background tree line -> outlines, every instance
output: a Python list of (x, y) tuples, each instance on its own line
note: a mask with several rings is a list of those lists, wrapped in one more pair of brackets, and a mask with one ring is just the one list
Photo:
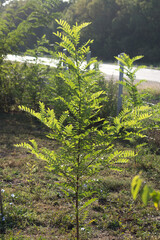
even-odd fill
[(91, 27), (87, 31), (87, 33), (82, 37), (85, 39), (85, 35), (89, 35), (90, 38), (94, 39), (93, 49), (93, 53), (101, 59), (106, 60), (112, 60), (114, 56), (120, 53), (120, 52), (124, 52), (132, 56), (137, 55), (144, 55), (144, 59), (145, 63), (158, 63), (159, 61), (160, 50), (159, 48), (160, 34), (159, 30), (160, 24), (159, 17), (160, 19), (160, 2), (156, 0), (88, 0), (77, 0), (66, 9), (65, 14), (65, 18), (72, 23), (76, 21), (80, 22), (85, 21), (91, 21), (92, 23)]
[[(12, 23), (16, 26), (25, 20), (25, 28), (27, 28), (25, 39), (25, 47), (21, 46), (20, 50), (24, 51), (28, 48), (33, 48), (37, 38), (45, 34), (53, 45), (55, 40), (52, 33), (57, 27), (54, 21), (54, 16), (62, 18), (68, 21), (71, 25), (76, 22), (80, 23), (85, 22), (93, 22), (84, 34), (83, 32), (82, 41), (84, 41), (89, 38), (94, 39), (94, 43), (92, 47), (92, 53), (100, 59), (106, 61), (110, 61), (114, 59), (113, 57), (119, 53), (124, 52), (132, 56), (139, 55), (144, 55), (143, 61), (147, 64), (155, 64), (159, 63), (159, 59), (160, 51), (159, 46), (160, 34), (159, 30), (160, 26), (160, 2), (156, 0), (79, 0), (64, 2), (61, 0), (37, 0), (39, 1), (23, 0), (19, 1), (15, 0), (4, 6), (2, 4), (5, 1), (1, 0), (1, 14), (1, 18), (5, 18), (12, 19)], [(34, 34), (28, 34), (31, 29)]]

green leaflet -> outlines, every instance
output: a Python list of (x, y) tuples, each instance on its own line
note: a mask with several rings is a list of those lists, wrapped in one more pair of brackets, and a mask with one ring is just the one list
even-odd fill
[(154, 190), (151, 194), (150, 192), (150, 195), (153, 201), (154, 205), (157, 210), (159, 210), (160, 204), (160, 192)]
[(134, 200), (136, 200), (138, 194), (140, 190), (142, 184), (142, 180), (138, 177), (140, 176), (135, 176), (132, 181), (131, 186), (131, 192)]
[(145, 185), (142, 191), (141, 197), (142, 199), (142, 201), (144, 204), (146, 206), (151, 197), (151, 195), (150, 195), (153, 190), (149, 187), (150, 186)]
[(90, 205), (98, 199), (96, 198), (92, 198), (94, 199), (91, 199), (84, 203), (85, 204), (81, 207), (80, 207), (79, 211), (80, 209), (80, 211), (84, 209)]
[[(145, 183), (143, 181), (139, 175), (138, 175), (134, 177), (131, 184), (131, 192), (134, 200), (136, 199), (139, 193), (140, 193), (142, 201), (144, 203), (145, 207), (151, 199), (152, 200), (154, 205), (157, 211), (158, 209), (159, 211), (160, 203), (160, 192), (152, 189), (152, 188)], [(143, 182), (143, 186), (142, 184)]]

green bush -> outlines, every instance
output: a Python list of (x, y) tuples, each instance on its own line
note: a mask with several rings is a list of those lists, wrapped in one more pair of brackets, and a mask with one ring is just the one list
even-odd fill
[(5, 62), (2, 66), (1, 77), (0, 75), (1, 80), (0, 82), (1, 86), (0, 91), (0, 111), (9, 112), (7, 111), (17, 110), (19, 104), (24, 104), (35, 109), (37, 108), (39, 101), (44, 101), (46, 104), (51, 97), (51, 92), (49, 84), (49, 79), (48, 72), (51, 71), (50, 68), (44, 65), (27, 63), (27, 62), (23, 63), (11, 62)]

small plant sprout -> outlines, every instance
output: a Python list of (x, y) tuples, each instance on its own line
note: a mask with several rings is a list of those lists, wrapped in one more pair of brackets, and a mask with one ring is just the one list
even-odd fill
[(141, 197), (142, 201), (145, 206), (147, 205), (149, 201), (153, 201), (154, 207), (155, 205), (156, 210), (159, 210), (160, 208), (160, 191), (155, 190), (148, 185), (146, 183), (141, 176), (142, 175), (137, 175), (132, 179), (131, 188), (131, 193), (134, 200), (136, 200), (139, 194)]
[(139, 85), (146, 80), (140, 80), (139, 82), (135, 83), (136, 79), (136, 72), (141, 69), (146, 67), (141, 65), (141, 66), (136, 67), (134, 66), (134, 62), (144, 57), (142, 56), (138, 56), (131, 58), (126, 54), (124, 54), (120, 57), (115, 57), (123, 66), (123, 70), (119, 70), (122, 71), (124, 74), (123, 81), (120, 81), (119, 84), (123, 84), (126, 89), (129, 95), (126, 99), (125, 98), (127, 104), (132, 107), (136, 107), (142, 105), (143, 105), (143, 100), (144, 94), (139, 94), (138, 91), (138, 85)]

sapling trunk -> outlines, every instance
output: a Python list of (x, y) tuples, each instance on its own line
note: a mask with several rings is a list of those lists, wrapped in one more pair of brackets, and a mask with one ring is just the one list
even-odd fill
[(1, 215), (1, 219), (2, 225), (0, 231), (1, 229), (0, 233), (2, 234), (5, 233), (4, 223), (4, 219), (2, 218), (4, 218), (3, 207), (2, 197), (1, 190), (1, 186), (0, 188), (0, 207)]
[[(77, 240), (81, 239), (79, 237), (79, 170), (80, 160), (81, 146), (81, 142), (79, 138), (78, 145), (78, 149), (77, 166), (77, 173), (76, 190), (76, 224), (77, 236)], [(80, 136), (81, 132), (81, 97), (79, 100), (78, 118), (79, 123), (77, 124), (79, 125), (78, 128), (78, 136)], [(78, 72), (77, 70), (77, 77), (79, 90), (81, 93), (81, 84), (80, 80), (79, 69), (77, 68)], [(76, 58), (76, 62), (78, 68), (78, 66), (77, 57)]]
[(76, 228), (77, 236), (77, 240), (79, 240), (79, 176), (77, 176), (76, 189)]
[(1, 215), (3, 218), (3, 210), (2, 199), (1, 190), (1, 186), (0, 188), (0, 203)]
[[(78, 146), (78, 153), (79, 151), (77, 158), (77, 172), (76, 187), (76, 224), (77, 240), (81, 239), (79, 237), (79, 173), (80, 157), (80, 141), (79, 139)], [(80, 133), (80, 124), (79, 126), (79, 135)]]

